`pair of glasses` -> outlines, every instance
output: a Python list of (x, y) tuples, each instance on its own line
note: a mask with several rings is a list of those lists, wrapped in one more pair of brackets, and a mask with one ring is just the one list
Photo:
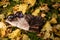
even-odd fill
[(17, 17), (20, 18), (22, 18), (24, 16), (22, 12), (20, 11), (19, 11), (14, 14), (12, 14), (8, 16), (8, 20), (10, 20), (10, 21)]

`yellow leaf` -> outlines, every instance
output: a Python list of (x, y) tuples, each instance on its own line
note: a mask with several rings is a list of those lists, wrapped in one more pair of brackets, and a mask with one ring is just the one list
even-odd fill
[(49, 22), (48, 20), (45, 25), (43, 27), (41, 31), (52, 31), (52, 27)]
[(40, 10), (38, 7), (32, 14), (32, 15), (37, 16), (39, 15), (37, 14), (41, 11)]
[(56, 18), (52, 18), (50, 21), (50, 23), (54, 23), (53, 24), (57, 23), (57, 22)]

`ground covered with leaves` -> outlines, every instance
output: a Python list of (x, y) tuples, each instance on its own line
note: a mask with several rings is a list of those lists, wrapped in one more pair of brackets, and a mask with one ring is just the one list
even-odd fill
[[(0, 0), (0, 40), (60, 40), (60, 0)], [(19, 11), (22, 11), (23, 14), (26, 15), (26, 19), (31, 27), (29, 31), (26, 31), (21, 29), (17, 27), (15, 27), (5, 22), (5, 21), (10, 14), (13, 14)]]

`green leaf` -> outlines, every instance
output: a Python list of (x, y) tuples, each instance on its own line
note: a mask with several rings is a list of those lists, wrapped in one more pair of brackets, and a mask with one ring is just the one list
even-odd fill
[(57, 21), (60, 25), (60, 16), (58, 16)]
[(37, 34), (33, 32), (28, 32), (28, 36), (29, 36), (31, 40), (44, 40), (41, 38), (39, 38), (36, 36)]
[(45, 3), (47, 1), (45, 0), (40, 0), (40, 2)]
[(8, 38), (1, 38), (0, 36), (0, 40), (11, 40)]
[(50, 20), (52, 16), (52, 14), (53, 13), (50, 12), (46, 13), (46, 16), (47, 20)]

